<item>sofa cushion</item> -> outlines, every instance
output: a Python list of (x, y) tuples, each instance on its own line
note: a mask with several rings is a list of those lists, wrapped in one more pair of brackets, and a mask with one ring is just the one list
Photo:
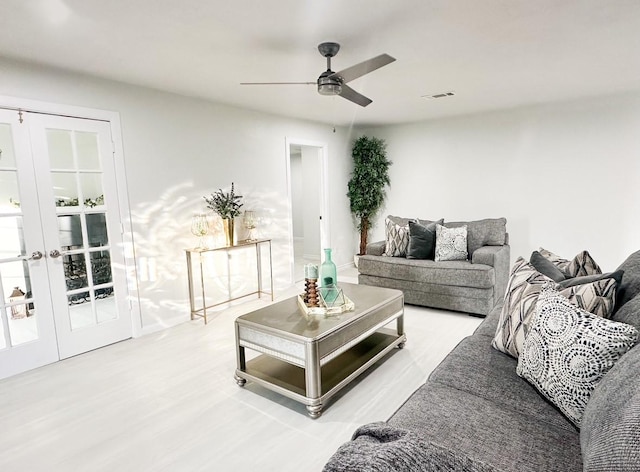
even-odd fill
[(447, 228), (437, 223), (436, 230), (435, 261), (448, 261), (467, 260), (468, 256), (467, 245), (467, 227), (463, 226), (452, 228)]
[(533, 418), (543, 423), (574, 431), (575, 427), (528, 382), (516, 374), (517, 361), (511, 357), (492, 348), (490, 344), (490, 338), (475, 334), (462, 340), (458, 345), (436, 368), (429, 377), (429, 381), (447, 385), (491, 401), (505, 409), (519, 413), (524, 418)]
[(445, 222), (444, 226), (451, 228), (463, 226), (467, 226), (467, 249), (470, 256), (479, 248), (486, 245), (493, 246), (505, 245), (507, 241), (506, 228), (506, 218), (497, 218), (495, 219), (487, 219), (465, 222)]
[(535, 315), (531, 323), (518, 361), (517, 374), (525, 378), (553, 403), (572, 421), (579, 427), (587, 403), (593, 391), (599, 382), (621, 356), (633, 347), (638, 338), (638, 331), (632, 326), (604, 319), (578, 308), (565, 297), (555, 290), (552, 282), (545, 285), (538, 298)]
[[(426, 440), (433, 442), (502, 471), (535, 472), (582, 472), (579, 437), (577, 430), (567, 422), (568, 427), (559, 427), (507, 408), (490, 399), (475, 395), (441, 383), (429, 381), (419, 388), (387, 422), (391, 426), (406, 429), (420, 435)], [(523, 398), (521, 402), (526, 403), (529, 398)]]
[(474, 332), (474, 335), (481, 336), (488, 336), (492, 338), (495, 336), (496, 330), (500, 319), (500, 315), (502, 308), (502, 302), (500, 302), (489, 312), (483, 322), (478, 326)]
[(438, 262), (431, 260), (380, 257), (368, 256), (360, 256), (358, 269), (360, 274), (413, 282), (481, 288), (491, 288), (495, 283), (495, 276), (493, 267), (479, 264), (472, 264), (467, 261), (452, 261)]
[(406, 256), (407, 247), (409, 242), (409, 229), (408, 222), (406, 225), (402, 225), (395, 222), (389, 218), (385, 218), (385, 249), (384, 256), (395, 257), (402, 257)]
[(409, 259), (434, 259), (435, 251), (436, 229), (436, 225), (444, 223), (442, 218), (436, 222), (432, 222), (425, 225), (420, 223), (411, 221), (408, 223), (409, 227), (409, 242), (406, 257)]
[(612, 320), (629, 324), (640, 330), (640, 294), (626, 303), (618, 310), (614, 314), (611, 318)]
[(586, 407), (581, 425), (580, 440), (585, 472), (604, 472), (608, 471), (627, 472), (638, 471), (640, 463), (640, 382), (638, 376), (640, 372), (640, 346), (636, 346), (621, 358), (604, 377), (594, 391)]
[(589, 275), (598, 274), (602, 273), (601, 269), (589, 253), (588, 251), (584, 250), (578, 254), (570, 261), (559, 256), (543, 248), (539, 248), (539, 253), (553, 263), (558, 269), (562, 271), (566, 278)]
[(618, 289), (616, 305), (614, 312), (620, 309), (629, 301), (637, 296), (640, 292), (640, 251), (636, 251), (627, 258), (618, 268), (618, 270), (623, 270), (624, 274), (620, 285)]
[(560, 282), (565, 280), (566, 278), (565, 274), (552, 262), (547, 258), (542, 255), (539, 251), (533, 251), (530, 257), (530, 263), (534, 266), (537, 271), (550, 278), (556, 282)]

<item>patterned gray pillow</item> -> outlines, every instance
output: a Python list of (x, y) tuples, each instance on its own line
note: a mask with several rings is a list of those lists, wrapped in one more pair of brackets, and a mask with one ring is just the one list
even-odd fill
[(570, 261), (559, 256), (543, 248), (540, 248), (539, 253), (550, 261), (568, 278), (591, 275), (601, 274), (602, 272), (599, 266), (591, 256), (588, 251), (584, 250), (577, 255)]
[(465, 226), (450, 228), (438, 224), (436, 227), (436, 238), (435, 261), (444, 261), (467, 260), (468, 256), (467, 245), (467, 227)]
[[(498, 350), (514, 357), (518, 358), (522, 350), (524, 341), (534, 314), (539, 294), (544, 284), (553, 280), (537, 271), (532, 264), (519, 257), (514, 264), (507, 285), (502, 311), (492, 346)], [(616, 280), (612, 278), (606, 278), (579, 285), (574, 285), (561, 289), (560, 293), (576, 306), (599, 316), (607, 317), (611, 315), (616, 297)]]
[(385, 220), (385, 232), (386, 240), (384, 256), (395, 257), (406, 257), (407, 248), (409, 243), (409, 228), (408, 224), (400, 224), (392, 219), (392, 217), (387, 217)]
[(558, 284), (557, 289), (574, 304), (584, 310), (604, 318), (608, 318), (612, 315), (616, 297), (617, 283), (614, 278), (604, 278), (593, 282), (576, 285), (572, 285), (566, 288), (562, 288), (562, 284)]
[(539, 295), (534, 316), (524, 343), (517, 367), (517, 374), (528, 381), (549, 400), (557, 406), (575, 425), (579, 427), (588, 401), (592, 393), (602, 378), (613, 366), (620, 357), (633, 347), (639, 336), (638, 330), (629, 325), (601, 318), (577, 307), (554, 289), (553, 283), (546, 284)]
[(495, 336), (492, 343), (493, 348), (517, 358), (520, 354), (527, 332), (527, 326), (535, 311), (535, 305), (539, 294), (544, 284), (552, 280), (540, 273), (529, 263), (520, 256), (512, 267), (505, 294), (504, 302)]

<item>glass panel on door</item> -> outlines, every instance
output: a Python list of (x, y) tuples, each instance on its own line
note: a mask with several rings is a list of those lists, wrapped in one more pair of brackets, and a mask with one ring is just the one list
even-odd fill
[(0, 165), (6, 167), (15, 168), (16, 164), (14, 145), (11, 130), (11, 125), (7, 123), (0, 123)]
[(72, 331), (89, 327), (117, 318), (117, 306), (115, 301), (106, 213), (104, 213), (104, 194), (98, 135), (92, 132), (51, 129), (47, 131), (49, 161), (57, 209), (58, 233), (67, 293), (69, 323)]
[(0, 123), (0, 349), (9, 348), (33, 341), (38, 339), (38, 330), (30, 269), (25, 256), (26, 252), (25, 237), (18, 172), (11, 126), (6, 123)]
[(2, 300), (0, 304), (9, 329), (9, 345), (14, 346), (38, 339), (38, 330), (35, 316), (36, 312), (34, 303), (32, 283), (28, 264), (26, 260), (17, 257), (0, 259), (0, 288), (2, 295)]

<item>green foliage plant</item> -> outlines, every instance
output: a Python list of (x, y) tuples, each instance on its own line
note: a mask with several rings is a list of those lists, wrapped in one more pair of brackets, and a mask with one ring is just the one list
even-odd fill
[(389, 168), (392, 162), (387, 159), (385, 140), (374, 137), (360, 136), (354, 143), (352, 150), (352, 157), (354, 166), (351, 179), (348, 183), (348, 190), (347, 195), (350, 201), (350, 208), (351, 212), (357, 220), (357, 227), (360, 233), (359, 255), (365, 254), (369, 231), (373, 220), (383, 204), (386, 196), (385, 187), (390, 185)]
[(211, 194), (211, 197), (202, 196), (207, 203), (207, 207), (219, 215), (222, 219), (233, 219), (241, 214), (240, 208), (244, 205), (241, 203), (242, 195), (235, 195), (234, 183), (232, 182), (230, 192), (225, 192), (221, 189)]

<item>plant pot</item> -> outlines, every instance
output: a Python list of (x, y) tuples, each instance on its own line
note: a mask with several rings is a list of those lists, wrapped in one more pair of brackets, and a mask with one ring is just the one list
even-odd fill
[(223, 225), (225, 236), (225, 246), (234, 246), (234, 221), (233, 217), (228, 219), (223, 219)]

